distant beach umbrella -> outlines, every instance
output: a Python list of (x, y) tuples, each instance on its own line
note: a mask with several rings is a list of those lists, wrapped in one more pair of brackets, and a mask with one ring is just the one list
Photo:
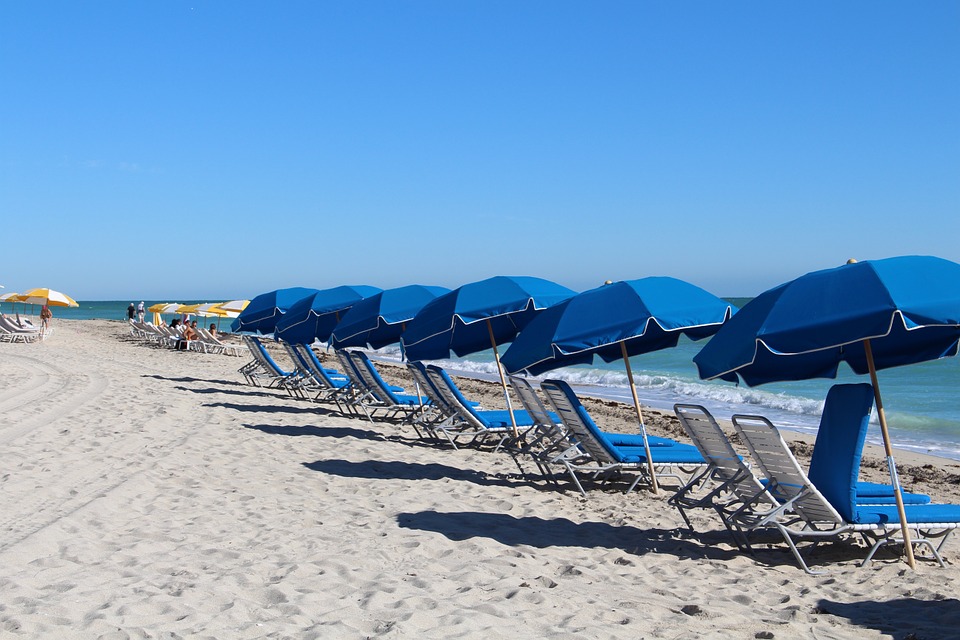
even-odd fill
[(427, 303), (407, 325), (401, 339), (406, 357), (410, 360), (430, 360), (448, 358), (451, 351), (462, 356), (489, 348), (493, 349), (495, 362), (501, 382), (515, 437), (519, 436), (506, 381), (500, 361), (497, 346), (513, 340), (522, 328), (543, 310), (575, 295), (574, 291), (546, 279), (524, 276), (496, 276), (484, 280), (464, 285)]
[(148, 307), (147, 311), (157, 314), (167, 314), (176, 313), (181, 304), (179, 303), (157, 303)]
[(78, 303), (68, 295), (48, 288), (36, 288), (27, 291), (19, 296), (19, 301), (26, 303), (60, 307), (79, 307)]
[(840, 362), (846, 362), (855, 373), (871, 375), (877, 412), (900, 519), (907, 561), (914, 568), (913, 553), (877, 377), (877, 370), (956, 355), (960, 349), (960, 264), (929, 256), (907, 256), (854, 262), (835, 268), (812, 272), (764, 292), (743, 307), (694, 358), (702, 379), (741, 380), (751, 386), (772, 382), (836, 377)]
[(681, 335), (697, 340), (715, 334), (736, 310), (732, 305), (692, 284), (671, 277), (650, 277), (642, 279), (609, 283), (581, 293), (543, 311), (524, 328), (504, 354), (501, 362), (509, 373), (524, 371), (534, 375), (565, 366), (591, 363), (596, 355), (607, 362), (624, 361), (647, 458), (653, 491), (657, 491), (656, 477), (629, 357), (676, 346)]
[(276, 337), (295, 344), (311, 344), (314, 340), (327, 341), (342, 315), (355, 304), (365, 298), (381, 292), (379, 288), (366, 285), (345, 285), (318, 291), (300, 300), (289, 308), (286, 314), (276, 324), (275, 333)]
[(345, 313), (332, 332), (330, 339), (331, 346), (338, 349), (348, 347), (363, 347), (368, 345), (375, 349), (399, 342), (406, 325), (424, 306), (438, 296), (451, 291), (443, 287), (416, 285), (411, 285), (383, 291), (359, 301)]
[(250, 303), (250, 300), (233, 300), (225, 302), (218, 305), (223, 311), (239, 313), (245, 310)]

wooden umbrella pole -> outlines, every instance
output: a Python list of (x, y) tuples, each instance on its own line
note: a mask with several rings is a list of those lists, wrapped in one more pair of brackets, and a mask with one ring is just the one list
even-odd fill
[(626, 369), (633, 400), (643, 439), (643, 443), (651, 482), (651, 490), (653, 494), (658, 494), (658, 485), (644, 423), (640, 404), (637, 393), (630, 363), (625, 343), (620, 342), (622, 356)]
[(493, 330), (491, 321), (488, 317), (486, 321), (492, 348), (494, 353), (495, 360), (506, 402), (507, 409), (509, 414), (513, 432), (515, 438), (519, 439), (519, 432), (512, 406), (511, 400), (502, 366), (500, 362), (497, 346)]
[(864, 343), (864, 348), (872, 384), (874, 391), (876, 408), (886, 455), (888, 468), (895, 496), (896, 504), (901, 524), (901, 528), (907, 562), (911, 569), (916, 569), (912, 545), (902, 496), (902, 492), (894, 460), (883, 406), (878, 384), (878, 380), (870, 340), (866, 339)]

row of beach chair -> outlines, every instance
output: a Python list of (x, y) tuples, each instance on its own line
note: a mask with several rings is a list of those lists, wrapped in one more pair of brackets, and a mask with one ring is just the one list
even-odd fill
[[(42, 340), (44, 336), (40, 329), (34, 326), (28, 321), (19, 321), (0, 313), (0, 342), (17, 342), (28, 343)], [(51, 330), (47, 328), (47, 333)]]
[[(239, 369), (250, 384), (284, 389), (292, 396), (336, 405), (341, 413), (370, 420), (384, 419), (411, 426), (419, 436), (457, 447), (473, 445), (508, 451), (525, 475), (531, 462), (543, 478), (559, 486), (565, 477), (586, 498), (589, 486), (625, 479), (626, 492), (652, 484), (651, 467), (658, 483), (662, 480), (678, 488), (669, 500), (692, 532), (690, 513), (699, 508), (715, 513), (741, 550), (752, 553), (758, 531), (777, 531), (802, 569), (813, 574), (805, 555), (820, 542), (855, 536), (867, 543), (866, 565), (882, 547), (899, 541), (900, 521), (890, 485), (859, 482), (860, 458), (874, 398), (871, 385), (835, 385), (828, 395), (809, 470), (803, 470), (774, 425), (761, 416), (734, 415), (732, 424), (750, 457), (739, 455), (723, 429), (702, 405), (677, 404), (674, 409), (692, 445), (654, 436), (605, 432), (597, 425), (571, 387), (562, 380), (542, 380), (539, 394), (529, 378), (509, 376), (510, 386), (524, 407), (516, 411), (488, 410), (466, 397), (450, 375), (437, 365), (414, 362), (406, 363), (416, 387), (411, 393), (386, 381), (368, 355), (358, 350), (336, 350), (339, 370), (324, 367), (311, 346), (282, 344), (294, 368), (283, 370), (257, 337), (243, 337), (254, 359)], [(928, 495), (904, 493), (906, 512), (914, 543), (942, 565), (941, 548), (952, 530), (960, 525), (960, 505), (931, 505)]]
[(173, 328), (163, 324), (154, 325), (153, 323), (129, 320), (131, 335), (164, 347), (184, 350), (227, 355), (241, 357), (248, 352), (247, 347), (223, 341), (210, 333), (207, 329), (198, 326), (194, 329), (198, 335), (195, 339), (185, 340), (179, 327)]

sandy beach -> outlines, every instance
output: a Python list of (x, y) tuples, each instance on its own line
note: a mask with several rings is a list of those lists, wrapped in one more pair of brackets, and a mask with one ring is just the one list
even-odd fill
[[(292, 399), (282, 390), (251, 388), (236, 371), (245, 359), (155, 348), (132, 336), (124, 323), (109, 321), (56, 321), (53, 335), (40, 344), (0, 344), (0, 589), (0, 637), (115, 638), (529, 638), (948, 638), (960, 635), (960, 541), (947, 541), (945, 569), (923, 561), (916, 572), (888, 554), (862, 569), (863, 548), (845, 544), (825, 546), (815, 558), (824, 576), (805, 575), (781, 543), (748, 556), (737, 551), (718, 519), (706, 513), (694, 514), (695, 534), (685, 530), (679, 514), (665, 502), (672, 492), (624, 494), (615, 487), (591, 490), (590, 498), (522, 477), (509, 455), (466, 448), (458, 450), (418, 440), (412, 429), (341, 416), (326, 406)], [(899, 453), (906, 488), (960, 503), (960, 465), (941, 459)], [(587, 408), (607, 427), (630, 428), (630, 407), (590, 400)], [(501, 401), (490, 384), (469, 380), (462, 389), (492, 409)], [(681, 437), (675, 420), (661, 414), (648, 420), (652, 433)], [(883, 480), (883, 468), (873, 451), (865, 462), (864, 479)], [(401, 371), (384, 366), (384, 375), (401, 382)]]

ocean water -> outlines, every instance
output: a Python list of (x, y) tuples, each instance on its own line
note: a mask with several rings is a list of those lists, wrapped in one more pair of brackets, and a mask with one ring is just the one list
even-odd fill
[[(837, 380), (814, 380), (771, 384), (753, 388), (719, 381), (701, 381), (691, 358), (706, 344), (682, 338), (678, 347), (635, 357), (631, 361), (641, 404), (670, 411), (676, 402), (702, 404), (719, 418), (728, 418), (735, 413), (762, 414), (781, 427), (815, 434), (827, 389), (837, 382), (870, 382), (866, 376), (857, 376), (843, 365)], [(960, 358), (945, 359), (879, 371), (878, 377), (892, 439), (896, 447), (960, 461)], [(622, 361), (608, 364), (598, 360), (592, 365), (558, 369), (543, 376), (564, 379), (574, 386), (578, 393), (632, 402)], [(54, 308), (55, 318), (125, 320), (128, 301), (79, 302), (80, 308)], [(439, 361), (440, 365), (452, 371), (490, 380), (498, 380), (492, 350), (461, 358)], [(399, 347), (388, 347), (377, 352), (379, 357), (397, 361), (401, 359)], [(875, 414), (868, 440), (877, 444), (881, 442)], [(2, 310), (10, 314), (12, 306), (3, 303)], [(145, 301), (146, 306), (163, 301)], [(23, 312), (23, 305), (17, 305), (15, 310)], [(200, 302), (183, 300), (185, 304)]]

